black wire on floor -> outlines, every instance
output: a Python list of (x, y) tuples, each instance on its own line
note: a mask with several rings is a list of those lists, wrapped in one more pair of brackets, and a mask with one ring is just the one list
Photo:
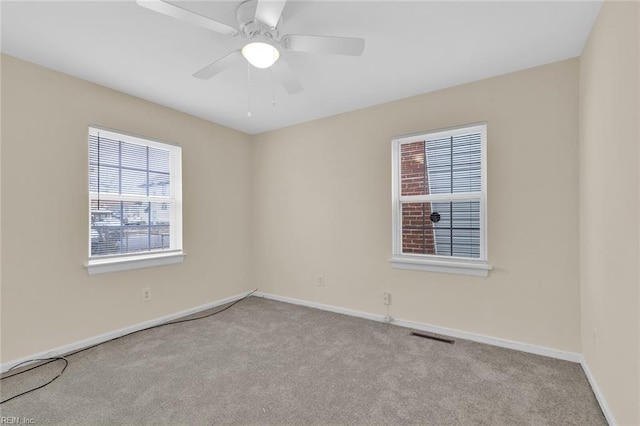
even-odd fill
[(1, 401), (0, 405), (19, 397), (28, 394), (44, 387), (50, 384), (60, 377), (61, 377), (69, 364), (67, 357), (77, 354), (96, 347), (134, 334), (153, 329), (176, 324), (194, 321), (213, 316), (225, 311), (254, 294), (259, 289), (255, 289), (246, 295), (230, 304), (224, 308), (203, 316), (173, 321), (152, 326), (125, 334), (66, 354), (63, 356), (59, 356), (47, 358), (39, 358), (27, 360), (13, 366), (7, 370), (6, 374), (22, 365), (35, 362), (42, 362), (42, 363), (31, 367), (11, 375), (7, 375), (0, 378), (2, 380), (10, 378), (44, 366), (57, 361), (64, 361), (64, 365), (60, 372), (53, 378), (47, 382), (41, 385)]

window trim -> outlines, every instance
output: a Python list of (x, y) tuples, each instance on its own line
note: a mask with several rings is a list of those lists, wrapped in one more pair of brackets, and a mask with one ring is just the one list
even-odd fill
[(162, 252), (148, 252), (144, 254), (124, 255), (113, 257), (90, 259), (85, 266), (89, 275), (94, 275), (113, 272), (145, 268), (159, 266), (182, 263), (186, 254), (182, 251), (164, 251)]
[[(477, 276), (486, 277), (492, 268), (488, 261), (487, 220), (487, 122), (480, 122), (465, 125), (401, 136), (392, 139), (392, 234), (393, 248), (391, 262), (392, 268)], [(400, 191), (400, 146), (407, 143), (418, 142), (446, 137), (456, 136), (477, 132), (481, 133), (481, 193), (463, 193), (403, 196)], [(402, 215), (401, 210), (403, 202), (430, 202), (440, 200), (480, 200), (480, 257), (476, 259), (437, 255), (402, 254)]]
[[(129, 133), (89, 124), (87, 138), (88, 142), (93, 131), (98, 131), (107, 138), (118, 140), (126, 138), (128, 142), (163, 149), (171, 150), (170, 171), (171, 181), (175, 183), (170, 186), (171, 193), (170, 197), (154, 196), (144, 197), (150, 201), (163, 202), (174, 200), (174, 207), (171, 218), (171, 237), (170, 250), (161, 250), (91, 257), (91, 202), (96, 194), (88, 190), (88, 222), (87, 231), (88, 257), (85, 266), (89, 275), (174, 264), (183, 262), (185, 254), (183, 250), (182, 199), (182, 154), (180, 145), (165, 142)], [(118, 201), (135, 201), (140, 197), (117, 194), (105, 194), (105, 196)], [(87, 164), (90, 168), (90, 153), (88, 149)], [(87, 168), (87, 181), (86, 188), (89, 188), (89, 173)]]

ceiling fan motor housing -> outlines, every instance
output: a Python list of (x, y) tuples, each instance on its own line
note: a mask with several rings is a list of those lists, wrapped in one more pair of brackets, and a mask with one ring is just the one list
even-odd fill
[[(257, 0), (247, 0), (239, 5), (236, 12), (237, 18), (241, 31), (242, 37), (244, 37), (252, 39), (260, 36), (266, 40), (276, 42), (279, 34), (277, 27), (272, 28), (260, 22), (255, 18), (257, 5)], [(279, 19), (278, 25), (282, 22), (282, 18)]]

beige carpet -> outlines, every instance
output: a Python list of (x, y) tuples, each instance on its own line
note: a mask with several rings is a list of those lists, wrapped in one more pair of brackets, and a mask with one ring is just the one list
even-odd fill
[[(63, 376), (47, 387), (1, 405), (1, 415), (32, 419), (38, 424), (222, 424), (367, 424), (482, 425), (602, 425), (606, 423), (580, 365), (573, 363), (457, 339), (454, 345), (411, 336), (408, 329), (293, 305), (252, 297), (222, 313), (203, 320), (168, 326), (132, 335), (69, 357), (70, 364)], [(0, 392), (2, 400), (53, 377), (62, 366), (60, 362), (3, 381)]]

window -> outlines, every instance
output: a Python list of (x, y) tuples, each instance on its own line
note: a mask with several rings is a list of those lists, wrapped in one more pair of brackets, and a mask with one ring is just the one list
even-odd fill
[(486, 223), (486, 123), (437, 131), (414, 136), (400, 137), (392, 140), (393, 200), (393, 253), (392, 264), (394, 268), (411, 269), (485, 276), (491, 268), (487, 262)]
[(183, 258), (182, 248), (181, 155), (180, 147), (93, 127), (89, 127), (89, 261), (87, 266), (90, 274), (114, 271), (181, 262)]

